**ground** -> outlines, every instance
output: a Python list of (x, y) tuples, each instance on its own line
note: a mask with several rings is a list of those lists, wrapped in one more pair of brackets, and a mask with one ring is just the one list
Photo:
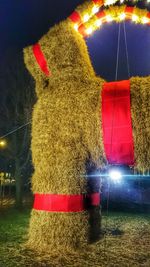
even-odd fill
[(19, 212), (14, 209), (11, 209), (0, 212), (0, 267), (24, 267), (28, 266), (33, 267), (75, 267), (98, 267), (113, 266), (123, 267), (127, 266), (132, 267), (139, 267), (143, 266), (148, 267), (150, 266), (150, 215), (142, 214), (136, 214), (115, 212), (103, 213), (103, 220), (102, 224), (103, 230), (103, 238), (95, 245), (91, 245), (89, 250), (83, 251), (79, 253), (67, 255), (53, 255), (49, 256), (39, 255), (25, 249), (24, 244), (26, 237), (30, 213), (29, 209)]

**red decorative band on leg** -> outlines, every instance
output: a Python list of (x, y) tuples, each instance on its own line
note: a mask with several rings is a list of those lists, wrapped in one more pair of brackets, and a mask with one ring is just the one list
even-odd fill
[(96, 206), (100, 205), (101, 198), (100, 197), (100, 193), (93, 193), (86, 196), (89, 198), (90, 202), (90, 206)]
[(38, 43), (34, 45), (33, 44), (32, 50), (33, 48), (33, 53), (39, 66), (42, 71), (43, 72), (44, 72), (46, 76), (50, 76), (51, 73), (50, 72), (48, 68), (47, 62), (43, 53), (39, 44)]
[(130, 99), (130, 83), (129, 79), (124, 81), (114, 82), (105, 83), (102, 90), (102, 117), (103, 139), (105, 152), (107, 159), (110, 164), (134, 165), (134, 148), (132, 130), (131, 112)]
[(88, 199), (90, 203), (90, 205), (95, 206), (99, 205), (100, 203), (100, 194), (98, 193), (91, 193), (93, 194), (85, 195), (68, 195), (48, 194), (35, 194), (34, 197), (34, 202), (33, 209), (38, 210), (52, 212), (80, 212), (85, 210), (86, 203), (86, 199)]

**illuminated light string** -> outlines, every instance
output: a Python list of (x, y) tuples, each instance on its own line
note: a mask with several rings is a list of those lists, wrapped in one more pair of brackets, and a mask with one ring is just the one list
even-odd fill
[[(119, 1), (117, 0), (92, 0), (90, 1), (85, 3), (77, 7), (75, 10), (69, 17), (70, 18), (74, 25), (74, 29), (77, 30), (78, 30), (79, 26), (83, 23), (84, 23), (88, 22), (93, 15), (97, 14), (100, 8), (103, 7), (108, 7), (113, 5), (117, 3)], [(128, 1), (124, 0), (120, 0), (120, 4), (126, 3)], [(140, 1), (143, 1), (141, 0), (133, 0), (134, 5), (135, 4)], [(147, 0), (147, 4), (148, 2), (149, 4), (150, 0)]]
[(146, 9), (142, 10), (136, 7), (131, 7), (123, 5), (124, 6), (113, 6), (106, 10), (102, 10), (100, 11), (96, 14), (87, 22), (83, 24), (82, 23), (78, 29), (78, 31), (81, 35), (86, 36), (90, 35), (99, 28), (105, 23), (109, 23), (113, 21), (116, 22), (121, 22), (125, 20), (130, 20), (134, 22), (134, 23), (145, 24), (150, 25), (150, 11), (149, 13)]
[(83, 23), (85, 23), (90, 20), (90, 19), (93, 15), (97, 14), (100, 8), (104, 6), (109, 6), (114, 4), (118, 1), (116, 0), (92, 0), (88, 2), (81, 5), (77, 7), (73, 13), (69, 16), (70, 20), (72, 21), (74, 25), (74, 29), (77, 30), (78, 30), (79, 26)]

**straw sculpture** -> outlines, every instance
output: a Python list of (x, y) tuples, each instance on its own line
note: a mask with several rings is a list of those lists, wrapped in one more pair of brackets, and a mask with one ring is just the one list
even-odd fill
[[(37, 63), (34, 55), (32, 46), (25, 48), (24, 53), (25, 62), (28, 69), (36, 81), (36, 86), (37, 102), (34, 107), (32, 122), (32, 157), (35, 170), (32, 179), (32, 189), (34, 194), (79, 195), (83, 195), (100, 190), (100, 185), (96, 180), (89, 183), (86, 177), (87, 169), (98, 168), (100, 171), (106, 164), (106, 159), (103, 146), (101, 115), (101, 91), (104, 83), (103, 79), (96, 77), (92, 66), (90, 60), (85, 42), (81, 35), (74, 30), (69, 18), (53, 27), (38, 41), (47, 63), (49, 74), (45, 75)], [(100, 232), (100, 208), (98, 204), (97, 206), (90, 210), (86, 209), (79, 212), (51, 212), (33, 209), (31, 215), (29, 230), (29, 238), (28, 245), (33, 249), (48, 252), (59, 251), (63, 252), (85, 248), (91, 242), (92, 236), (91, 232), (92, 228), (96, 239)], [(131, 106), (136, 165), (139, 170), (148, 169), (150, 164), (150, 152), (149, 148), (150, 136), (150, 92), (149, 88), (150, 82), (150, 78), (137, 78), (131, 78)], [(92, 223), (90, 217), (94, 212), (93, 221)], [(97, 186), (93, 185), (97, 182)]]

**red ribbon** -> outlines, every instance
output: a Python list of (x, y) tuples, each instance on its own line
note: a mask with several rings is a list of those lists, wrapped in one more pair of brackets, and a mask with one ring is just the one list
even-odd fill
[(81, 24), (82, 21), (80, 15), (77, 11), (74, 11), (69, 17), (73, 23)]
[(32, 50), (33, 48), (33, 53), (39, 66), (40, 66), (40, 69), (47, 75), (45, 76), (50, 76), (50, 72), (48, 68), (47, 62), (43, 53), (39, 44), (38, 43), (34, 45), (33, 44)]
[(92, 0), (95, 4), (99, 4), (103, 5), (104, 4), (104, 0)]
[(35, 194), (33, 209), (40, 210), (52, 212), (80, 212), (85, 210), (85, 202), (86, 196), (90, 201), (90, 205), (99, 205), (100, 203), (100, 194), (98, 193), (94, 193), (92, 194), (87, 196), (81, 195), (68, 195), (48, 194)]
[(102, 118), (103, 138), (105, 151), (107, 159), (110, 164), (117, 164), (134, 165), (134, 149), (132, 131), (131, 113), (130, 100), (130, 81), (128, 80), (123, 81), (106, 83), (105, 83), (102, 90)]

